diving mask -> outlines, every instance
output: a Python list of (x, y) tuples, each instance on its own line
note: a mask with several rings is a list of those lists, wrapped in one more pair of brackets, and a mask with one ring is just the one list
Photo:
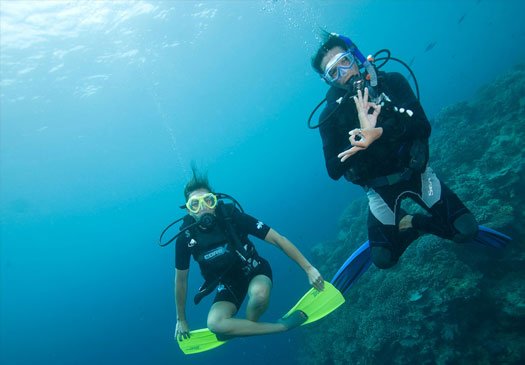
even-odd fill
[(217, 196), (212, 193), (208, 193), (198, 196), (194, 196), (190, 197), (186, 203), (186, 208), (192, 213), (196, 214), (205, 207), (209, 209), (215, 208), (217, 204)]
[(324, 73), (322, 77), (325, 81), (331, 84), (338, 80), (342, 77), (348, 73), (348, 72), (353, 66), (355, 62), (355, 59), (351, 51), (336, 54), (327, 64)]

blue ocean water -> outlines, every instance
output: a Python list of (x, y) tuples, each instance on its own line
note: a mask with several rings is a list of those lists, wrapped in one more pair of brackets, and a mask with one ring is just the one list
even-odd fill
[[(214, 351), (185, 358), (173, 340), (175, 313), (173, 294), (174, 250), (156, 246), (161, 229), (183, 213), (178, 207), (183, 201), (182, 189), (190, 174), (192, 159), (208, 171), (214, 189), (234, 195), (250, 213), (288, 237), (307, 255), (310, 247), (336, 237), (338, 219), (349, 201), (363, 193), (343, 181), (333, 182), (326, 176), (319, 133), (306, 128), (306, 118), (327, 90), (308, 63), (319, 45), (321, 28), (350, 36), (366, 55), (385, 47), (410, 64), (418, 78), (423, 105), (431, 118), (447, 105), (470, 98), (478, 88), (525, 59), (525, 27), (518, 14), (523, 14), (525, 6), (521, 1), (417, 1), (303, 2), (274, 1), (234, 2), (147, 1), (0, 1), (0, 206), (1, 210), (0, 363), (7, 364), (109, 364), (238, 363), (265, 364), (270, 361), (294, 364), (296, 351), (311, 351), (297, 347), (300, 331), (272, 336), (238, 339)], [(263, 320), (272, 321), (284, 313), (309, 288), (305, 274), (280, 252), (258, 240), (257, 247), (272, 263), (275, 281), (271, 305)], [(196, 307), (189, 303), (187, 311), (192, 328), (204, 327), (211, 297)], [(196, 290), (201, 280), (194, 264), (189, 284)]]

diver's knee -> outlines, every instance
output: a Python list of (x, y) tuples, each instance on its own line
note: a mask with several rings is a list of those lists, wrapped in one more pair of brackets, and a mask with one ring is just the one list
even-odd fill
[(249, 303), (250, 307), (255, 308), (266, 308), (269, 302), (270, 295), (271, 291), (271, 281), (269, 278), (262, 275), (258, 275), (251, 281), (248, 289)]
[(457, 232), (452, 238), (454, 242), (460, 243), (464, 243), (469, 241), (475, 238), (477, 234), (478, 230), (478, 224), (475, 218), (472, 213), (466, 213), (459, 217), (454, 221), (453, 225)]
[(220, 334), (224, 332), (224, 328), (222, 319), (218, 317), (214, 316), (209, 316), (207, 320), (207, 326), (210, 331), (216, 334)]
[(251, 293), (250, 294), (250, 299), (249, 301), (251, 306), (256, 307), (266, 307), (269, 301), (269, 291), (265, 290), (257, 290)]
[(262, 303), (268, 301), (268, 300), (270, 296), (271, 289), (269, 285), (264, 285), (259, 283), (256, 285), (250, 285), (249, 290), (249, 296), (251, 300), (258, 303)]
[[(230, 317), (229, 312), (218, 310), (214, 310), (213, 306), (209, 313), (207, 319), (207, 326), (210, 331), (216, 334), (220, 334), (226, 332), (226, 325), (225, 321)], [(215, 302), (214, 306), (218, 304)]]
[(383, 247), (371, 247), (371, 253), (372, 261), (375, 266), (381, 269), (386, 269), (390, 268), (398, 262), (394, 258), (391, 251)]

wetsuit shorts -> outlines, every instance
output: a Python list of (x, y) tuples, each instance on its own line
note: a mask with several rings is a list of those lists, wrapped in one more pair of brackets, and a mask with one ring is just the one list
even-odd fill
[(248, 275), (244, 275), (242, 271), (234, 273), (222, 279), (217, 289), (217, 293), (212, 303), (215, 303), (221, 301), (225, 301), (233, 303), (237, 308), (239, 310), (246, 296), (250, 282), (256, 275), (266, 275), (272, 282), (273, 280), (272, 270), (268, 261), (260, 257), (258, 258), (260, 264)]
[[(412, 241), (418, 238), (420, 234), (417, 230), (423, 227), (415, 227), (404, 232), (400, 232), (398, 228), (399, 220), (407, 213), (401, 210), (401, 201), (406, 197), (410, 198), (426, 210), (431, 216), (425, 219), (428, 223), (424, 233), (429, 233), (443, 238), (452, 240), (457, 231), (454, 226), (455, 220), (462, 215), (471, 213), (454, 193), (444, 184), (440, 181), (429, 166), (422, 175), (416, 175), (408, 181), (376, 189), (369, 189), (367, 193), (369, 201), (368, 230), (368, 235), (371, 247), (383, 247), (392, 252), (392, 261), (397, 261)], [(414, 218), (413, 224), (417, 223)]]

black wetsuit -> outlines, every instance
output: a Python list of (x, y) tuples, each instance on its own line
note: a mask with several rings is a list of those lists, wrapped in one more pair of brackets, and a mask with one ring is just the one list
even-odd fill
[[(259, 256), (253, 244), (248, 239), (248, 234), (263, 240), (269, 231), (270, 227), (251, 216), (234, 209), (231, 215), (231, 224), (236, 233), (243, 247), (242, 254), (248, 256), (249, 263), (242, 260), (236, 251), (236, 247), (226, 230), (222, 219), (218, 218), (216, 223), (209, 231), (204, 231), (196, 227), (189, 229), (178, 237), (176, 244), (175, 265), (178, 270), (185, 270), (189, 269), (191, 255), (198, 262), (203, 276), (208, 284), (213, 282), (217, 289), (217, 293), (213, 302), (226, 301), (233, 303), (239, 309), (247, 293), (249, 282), (257, 275), (264, 275), (272, 279), (272, 272), (269, 263), (263, 258)], [(181, 230), (186, 229), (183, 224)], [(188, 219), (194, 220), (189, 215)]]
[[(348, 180), (363, 187), (367, 193), (369, 201), (368, 234), (374, 263), (379, 267), (386, 268), (393, 266), (411, 242), (417, 238), (420, 232), (429, 233), (457, 241), (467, 241), (477, 232), (477, 225), (472, 215), (455, 194), (441, 182), (427, 165), (428, 155), (428, 141), (431, 131), (431, 127), (422, 107), (405, 78), (400, 73), (379, 73), (378, 94), (383, 93), (390, 99), (381, 110), (376, 127), (383, 127), (383, 134), (365, 150), (360, 151), (342, 163), (337, 155), (351, 147), (348, 132), (360, 126), (355, 105), (352, 99), (342, 105), (331, 115), (337, 106), (336, 100), (343, 96), (347, 91), (333, 87), (327, 92), (327, 106), (320, 117), (321, 121), (327, 120), (321, 124), (320, 129), (327, 171), (332, 179), (337, 180), (343, 176)], [(412, 221), (414, 228), (400, 233), (397, 224), (405, 213), (399, 211), (401, 200), (408, 196), (425, 208), (429, 215), (416, 214)], [(456, 222), (458, 216), (463, 218)]]

